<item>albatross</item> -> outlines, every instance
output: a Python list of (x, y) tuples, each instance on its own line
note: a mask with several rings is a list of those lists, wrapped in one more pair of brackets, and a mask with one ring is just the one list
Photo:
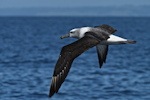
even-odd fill
[(126, 39), (113, 35), (114, 31), (118, 31), (112, 27), (108, 25), (104, 24), (104, 25), (92, 27), (85, 27), (72, 29), (69, 33), (63, 36), (61, 36), (61, 39), (69, 37), (75, 38), (79, 39), (78, 40), (74, 42), (63, 47), (60, 53), (57, 63), (56, 63), (52, 79), (51, 78), (51, 83), (50, 88), (49, 97), (51, 97), (56, 93), (57, 93), (62, 84), (67, 76), (68, 73), (75, 58), (77, 57), (87, 50), (95, 46), (96, 46), (99, 60), (99, 64), (100, 68), (101, 68), (103, 64), (106, 60), (107, 53), (108, 49), (108, 45), (126, 44), (134, 44), (137, 42), (135, 41), (134, 41)]

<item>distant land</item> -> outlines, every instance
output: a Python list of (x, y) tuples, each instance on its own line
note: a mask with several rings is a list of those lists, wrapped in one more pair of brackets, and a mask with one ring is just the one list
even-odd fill
[(0, 16), (115, 16), (132, 17), (150, 17), (150, 5), (144, 6), (137, 6), (126, 5), (122, 6), (117, 6), (101, 7), (81, 7), (63, 8), (59, 7), (61, 8), (1, 8), (0, 11)]

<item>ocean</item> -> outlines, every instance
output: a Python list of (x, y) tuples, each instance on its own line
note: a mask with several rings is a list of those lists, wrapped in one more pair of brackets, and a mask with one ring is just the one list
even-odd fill
[[(0, 17), (0, 100), (66, 100), (150, 100), (150, 17)], [(67, 77), (59, 90), (60, 91), (51, 98), (48, 97), (49, 93), (50, 84), (53, 73), (54, 68), (59, 56), (62, 47), (73, 42), (78, 39), (68, 38), (61, 40), (60, 39), (61, 36), (66, 34), (73, 28), (77, 28), (87, 26), (95, 27), (94, 26), (102, 25), (103, 24), (107, 24), (113, 27), (118, 30), (114, 34), (121, 37), (137, 41), (137, 44), (110, 45), (106, 61), (100, 69), (99, 67), (98, 58), (97, 54), (96, 47), (94, 47), (85, 52), (77, 58), (74, 61)]]

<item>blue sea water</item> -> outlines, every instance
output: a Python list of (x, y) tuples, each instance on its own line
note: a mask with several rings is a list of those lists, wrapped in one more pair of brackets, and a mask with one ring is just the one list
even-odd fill
[[(150, 100), (150, 18), (126, 17), (0, 17), (0, 100), (67, 100)], [(54, 68), (59, 56), (62, 47), (77, 40), (76, 39), (68, 38), (60, 40), (60, 36), (64, 35), (69, 32), (70, 29), (79, 27), (88, 26), (95, 26), (103, 24), (108, 24), (118, 30), (115, 35), (137, 41), (137, 43), (135, 44), (113, 45), (109, 46), (109, 50), (106, 62), (101, 69), (99, 67), (98, 58), (95, 47), (90, 49), (74, 60), (73, 64), (67, 77), (65, 81), (62, 85), (58, 93), (53, 96), (52, 98), (48, 98), (50, 84), (53, 73)]]

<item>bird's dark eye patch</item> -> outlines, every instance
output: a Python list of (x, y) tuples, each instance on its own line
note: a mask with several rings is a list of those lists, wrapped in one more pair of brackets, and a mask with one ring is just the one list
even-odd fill
[(72, 33), (74, 32), (69, 32)]

